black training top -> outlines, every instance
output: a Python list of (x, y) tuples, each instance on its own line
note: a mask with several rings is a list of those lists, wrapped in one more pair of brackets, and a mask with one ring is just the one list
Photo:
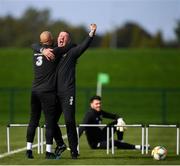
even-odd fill
[[(120, 117), (119, 116), (115, 114), (106, 112), (106, 111), (101, 110), (100, 112), (99, 110), (99, 112), (91, 108), (90, 109), (90, 110), (86, 112), (86, 113), (83, 120), (82, 124), (101, 124), (103, 118), (111, 119), (116, 120)], [(81, 136), (83, 132), (84, 131), (85, 131), (87, 138), (87, 139), (90, 144), (92, 143), (96, 143), (98, 141), (98, 137), (102, 136), (101, 135), (101, 128), (99, 127), (80, 127), (79, 130), (79, 136)], [(100, 137), (99, 139), (101, 139)]]
[[(90, 109), (90, 110), (86, 112), (86, 113), (83, 120), (82, 124), (101, 124), (101, 123), (104, 117), (105, 118), (110, 119), (116, 120), (120, 117), (117, 114), (109, 113), (105, 111), (101, 110), (102, 111), (97, 111), (91, 108)], [(86, 128), (87, 127), (80, 127), (79, 134), (81, 135)], [(88, 126), (87, 129), (89, 128)]]
[(71, 49), (66, 53), (62, 56), (60, 63), (58, 64), (57, 71), (57, 90), (58, 94), (62, 94), (67, 93), (71, 91), (71, 92), (75, 92), (75, 70), (77, 69), (75, 69), (77, 61), (77, 60), (82, 54), (89, 46), (93, 38), (88, 36), (82, 43)]
[[(33, 44), (32, 47), (34, 50), (33, 62), (34, 74), (34, 78), (32, 86), (32, 91), (39, 91), (44, 92), (51, 91), (55, 91), (56, 86), (55, 81), (55, 74), (56, 68), (60, 60), (62, 55), (70, 49), (69, 45), (65, 48), (59, 48), (58, 53), (58, 55), (56, 55), (54, 60), (47, 60), (45, 56), (40, 53), (40, 48), (54, 48), (54, 45), (49, 46), (47, 45)], [(55, 55), (55, 52), (54, 53)]]

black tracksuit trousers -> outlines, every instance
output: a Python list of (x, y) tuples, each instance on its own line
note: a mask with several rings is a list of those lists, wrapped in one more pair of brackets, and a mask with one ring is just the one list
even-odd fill
[(56, 131), (58, 127), (56, 122), (57, 122), (56, 100), (56, 94), (53, 92), (32, 92), (31, 97), (31, 112), (30, 119), (27, 131), (27, 134), (26, 139), (27, 137), (27, 142), (33, 142), (35, 134), (36, 128), (38, 127), (41, 114), (41, 111), (42, 109), (45, 117), (46, 133), (45, 135), (46, 139), (46, 144), (53, 144), (53, 136), (58, 139), (61, 138), (61, 140), (59, 140), (59, 144), (63, 144), (62, 136), (61, 131), (55, 132)]
[(77, 150), (78, 141), (76, 128), (75, 113), (75, 97), (74, 92), (69, 92), (67, 93), (58, 93), (58, 100), (60, 107), (60, 111), (63, 112), (66, 126), (67, 134), (68, 138), (69, 146), (71, 150), (71, 153), (78, 153)]
[[(90, 145), (92, 149), (106, 149), (107, 147), (107, 127), (105, 127), (101, 130), (100, 128), (99, 131), (97, 134), (97, 135), (94, 133), (89, 134), (88, 136), (90, 136), (94, 138), (95, 142), (93, 141), (89, 141), (89, 145)], [(114, 140), (114, 146), (115, 146), (120, 149), (135, 149), (135, 145), (124, 142), (122, 142), (123, 138), (123, 136), (124, 132), (117, 131), (115, 126), (114, 128), (113, 126), (114, 130), (114, 131), (117, 135), (117, 140)], [(112, 121), (112, 122), (107, 125), (109, 126), (117, 124), (117, 121)], [(111, 149), (111, 140), (112, 136), (110, 131), (109, 134), (109, 138), (110, 140), (109, 143)], [(93, 132), (93, 127), (92, 130)], [(111, 130), (111, 127), (110, 128)]]

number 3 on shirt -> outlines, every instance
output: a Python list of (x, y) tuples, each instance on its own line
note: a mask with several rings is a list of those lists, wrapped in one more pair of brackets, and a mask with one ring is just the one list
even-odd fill
[(43, 60), (43, 57), (41, 56), (39, 56), (37, 57), (36, 66), (41, 66), (43, 62), (42, 58)]

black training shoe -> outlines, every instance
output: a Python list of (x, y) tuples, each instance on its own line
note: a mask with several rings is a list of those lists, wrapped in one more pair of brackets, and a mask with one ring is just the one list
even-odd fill
[(34, 159), (34, 157), (32, 151), (33, 150), (27, 150), (26, 153), (26, 157), (29, 159)]
[(45, 158), (48, 159), (56, 159), (56, 158), (55, 154), (50, 152), (46, 152)]
[(61, 155), (67, 148), (66, 144), (62, 144), (64, 145), (58, 146), (55, 148), (55, 154), (57, 158), (60, 158)]
[(77, 159), (79, 155), (78, 152), (71, 152), (71, 155), (72, 159)]

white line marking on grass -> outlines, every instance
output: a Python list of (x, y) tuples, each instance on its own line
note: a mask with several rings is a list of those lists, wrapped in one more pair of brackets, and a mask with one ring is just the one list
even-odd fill
[[(16, 150), (10, 151), (8, 154), (7, 152), (2, 154), (0, 154), (0, 158), (3, 158), (11, 155), (17, 153), (21, 152), (26, 150), (26, 147), (22, 148), (20, 148)], [(66, 134), (62, 136), (63, 139), (67, 139), (67, 135)], [(34, 148), (38, 146), (38, 144), (36, 144), (31, 147)], [(43, 145), (46, 143), (44, 140)]]
[[(10, 151), (8, 154), (7, 152), (0, 155), (0, 158), (2, 158), (13, 154), (21, 152), (26, 150), (26, 147), (23, 147), (25, 148), (21, 148), (16, 150)], [(38, 146), (38, 144), (36, 144), (32, 146), (34, 148)]]

